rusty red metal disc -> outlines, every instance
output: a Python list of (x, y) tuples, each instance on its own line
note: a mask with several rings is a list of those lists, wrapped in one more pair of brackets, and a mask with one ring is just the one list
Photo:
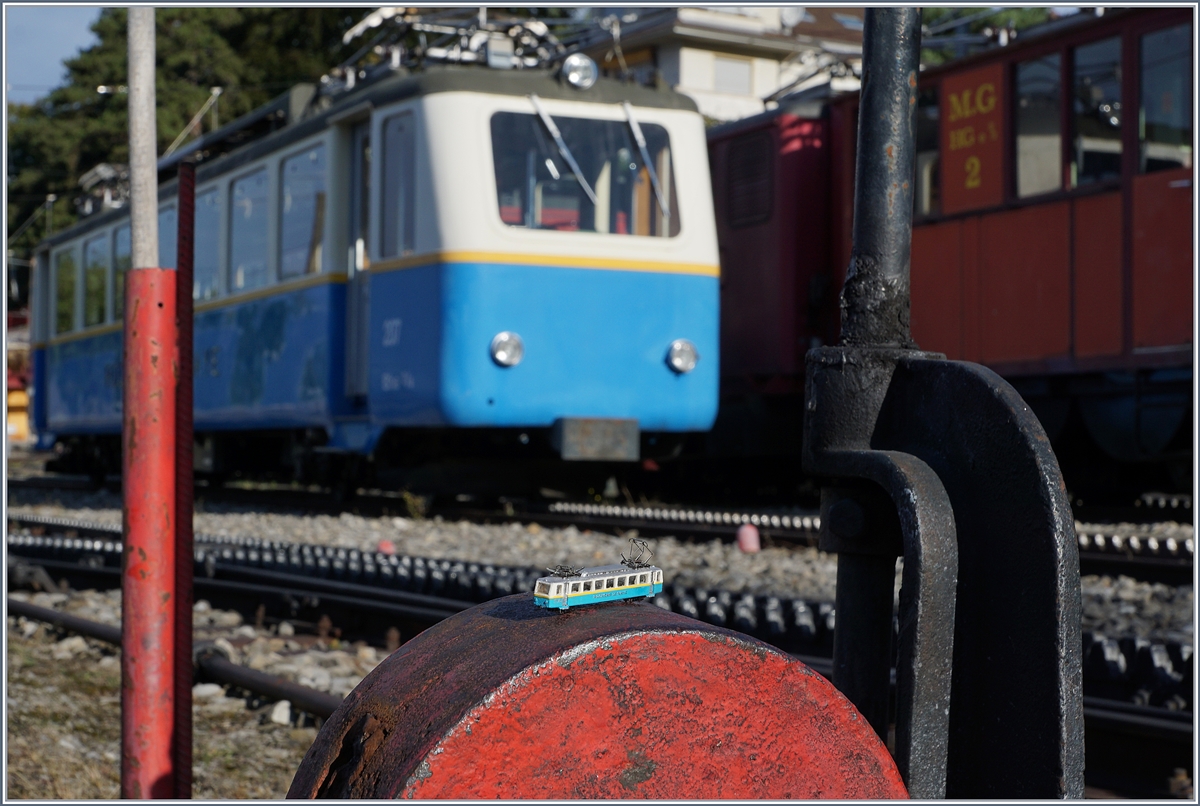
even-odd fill
[(535, 607), (530, 594), (518, 594), (481, 605), (437, 624), (397, 650), (364, 679), (323, 727), (293, 781), (288, 797), (363, 798), (903, 798), (907, 792), (889, 753), (854, 707), (827, 681), (799, 661), (759, 641), (642, 603), (612, 603), (557, 612)]

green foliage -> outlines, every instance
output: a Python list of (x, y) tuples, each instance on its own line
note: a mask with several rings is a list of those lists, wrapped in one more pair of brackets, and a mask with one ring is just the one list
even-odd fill
[[(346, 7), (330, 8), (210, 8), (174, 7), (157, 9), (157, 119), (159, 154), (167, 148), (210, 96), (210, 87), (223, 87), (217, 104), (220, 124), (252, 110), (299, 82), (313, 81), (351, 54), (361, 43), (342, 46), (342, 33), (361, 19), (371, 9)], [(66, 227), (76, 219), (72, 201), (80, 192), (78, 177), (99, 163), (128, 163), (127, 94), (119, 93), (100, 94), (98, 86), (116, 87), (127, 83), (126, 9), (106, 8), (92, 28), (100, 42), (67, 62), (68, 81), (34, 105), (8, 104), (8, 224), (10, 234), (36, 211), (50, 193), (57, 194), (52, 220), (54, 231)], [(26, 255), (46, 231), (46, 221), (40, 220), (8, 247)], [(206, 114), (202, 130), (210, 130), (213, 118)]]
[[(979, 34), (1006, 28), (1018, 32), (1029, 27), (1043, 23), (1051, 19), (1052, 8), (997, 8), (989, 9), (977, 7), (956, 8), (944, 7), (924, 7), (922, 11), (922, 21), (925, 28), (936, 30), (956, 19), (971, 20), (962, 28), (946, 27), (934, 35), (944, 38), (959, 33)], [(921, 57), (922, 64), (926, 66), (936, 66), (978, 50), (980, 45), (964, 45), (940, 44), (935, 47), (923, 47)]]

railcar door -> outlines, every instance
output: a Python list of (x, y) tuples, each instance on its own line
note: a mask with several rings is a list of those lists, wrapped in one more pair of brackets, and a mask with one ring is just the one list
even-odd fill
[(365, 398), (368, 392), (369, 328), (369, 260), (367, 247), (369, 235), (369, 208), (371, 164), (370, 120), (356, 124), (351, 133), (351, 156), (350, 175), (347, 271), (347, 324), (346, 395), (352, 398)]

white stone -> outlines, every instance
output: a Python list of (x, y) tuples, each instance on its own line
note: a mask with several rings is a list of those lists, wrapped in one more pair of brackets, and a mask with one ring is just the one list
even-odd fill
[(233, 635), (239, 637), (248, 637), (252, 638), (256, 637), (256, 632), (254, 627), (250, 625), (243, 625), (238, 627), (234, 630)]
[(87, 651), (87, 645), (85, 640), (79, 636), (72, 636), (56, 643), (52, 650), (52, 657), (57, 660), (64, 660), (69, 659), (82, 652)]
[(193, 686), (192, 692), (193, 700), (197, 701), (208, 700), (224, 697), (224, 690), (223, 686), (213, 683), (201, 683)]
[(290, 622), (282, 621), (278, 626), (278, 635), (282, 637), (290, 637), (295, 635), (295, 628)]
[(287, 725), (291, 724), (291, 702), (284, 700), (276, 703), (271, 712), (270, 717), (270, 721), (275, 724), (283, 725)]

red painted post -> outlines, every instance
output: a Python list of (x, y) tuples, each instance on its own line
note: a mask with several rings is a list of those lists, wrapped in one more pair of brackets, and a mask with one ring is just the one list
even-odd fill
[(124, 339), (125, 365), (123, 427), (124, 550), (122, 588), (122, 798), (168, 798), (174, 790), (172, 755), (175, 617), (175, 446), (175, 390), (178, 370), (175, 311), (176, 271), (158, 268), (133, 268), (127, 272)]
[(190, 798), (192, 790), (192, 739), (193, 629), (193, 414), (192, 359), (193, 337), (193, 258), (195, 165), (185, 160), (178, 168), (178, 225), (176, 275), (176, 307), (179, 374), (176, 388), (175, 455), (176, 469), (175, 499), (176, 519), (175, 542), (175, 669), (174, 704), (175, 717), (174, 760), (174, 798)]

